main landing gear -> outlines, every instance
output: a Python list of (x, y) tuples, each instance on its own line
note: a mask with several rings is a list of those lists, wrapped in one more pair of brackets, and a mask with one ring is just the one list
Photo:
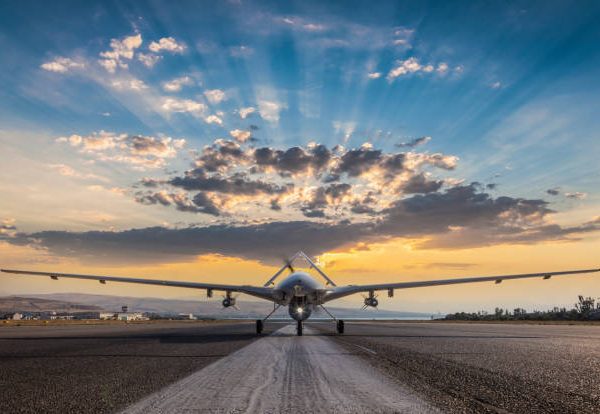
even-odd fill
[(274, 308), (264, 319), (260, 320), (256, 320), (256, 331), (257, 335), (258, 335), (262, 334), (264, 326), (264, 322), (272, 316), (277, 310), (282, 305), (275, 305), (274, 303)]
[(339, 334), (343, 334), (344, 332), (344, 321), (342, 320), (337, 320), (337, 324), (336, 322), (337, 328), (337, 333)]
[(343, 334), (344, 332), (344, 322), (345, 321), (336, 319), (323, 305), (320, 305), (323, 310), (331, 317), (334, 322), (336, 322), (336, 330), (338, 334)]

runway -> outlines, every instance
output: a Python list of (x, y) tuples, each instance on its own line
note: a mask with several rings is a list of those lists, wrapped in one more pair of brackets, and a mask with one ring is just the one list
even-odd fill
[(353, 352), (349, 352), (326, 337), (313, 335), (317, 332), (306, 327), (306, 335), (302, 337), (295, 336), (295, 326), (287, 325), (269, 336), (255, 342), (147, 398), (123, 411), (124, 414), (203, 412), (230, 413), (246, 412), (259, 413), (362, 413), (366, 412), (389, 413), (422, 413), (437, 412), (412, 391), (390, 381)]
[(242, 412), (380, 412), (515, 413), (600, 413), (600, 326), (375, 322), (347, 322), (344, 336), (335, 335), (332, 323), (307, 323), (304, 337), (295, 337), (292, 326), (268, 323), (264, 336), (256, 337), (253, 322), (201, 323), (160, 322), (155, 324), (86, 326), (0, 327), (0, 413), (136, 413), (196, 412), (219, 413)]

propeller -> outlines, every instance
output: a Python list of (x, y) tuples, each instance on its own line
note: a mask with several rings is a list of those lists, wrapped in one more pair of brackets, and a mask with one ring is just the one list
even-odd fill
[(296, 253), (295, 255), (290, 258), (285, 257), (281, 257), (284, 264), (264, 285), (266, 287), (272, 285), (279, 275), (287, 269), (292, 273), (296, 272), (295, 271), (294, 267), (292, 265), (293, 261), (298, 257), (299, 253)]
[(283, 260), (286, 267), (291, 273), (294, 273), (295, 271), (294, 267), (292, 265), (292, 261), (288, 258), (284, 258)]

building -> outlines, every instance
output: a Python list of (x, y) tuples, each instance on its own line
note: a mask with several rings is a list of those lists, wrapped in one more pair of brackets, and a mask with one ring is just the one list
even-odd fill
[(7, 319), (18, 320), (22, 320), (24, 316), (22, 313), (14, 312), (11, 317), (10, 315)]
[(111, 320), (116, 319), (116, 313), (114, 312), (100, 312), (98, 317), (102, 320)]
[(144, 313), (138, 312), (121, 312), (117, 314), (117, 320), (126, 321), (137, 321), (148, 320), (150, 319), (143, 314)]

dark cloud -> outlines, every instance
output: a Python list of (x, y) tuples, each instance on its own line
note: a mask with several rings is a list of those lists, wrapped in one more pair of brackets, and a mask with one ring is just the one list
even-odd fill
[(146, 177), (139, 182), (142, 186), (150, 188), (155, 188), (159, 186), (160, 183), (161, 185), (161, 181), (154, 179)]
[(550, 189), (546, 190), (546, 193), (553, 196), (556, 196), (560, 194), (560, 190), (557, 188), (552, 188), (554, 189)]
[(274, 194), (280, 194), (289, 191), (290, 186), (281, 186), (269, 183), (259, 180), (248, 180), (244, 174), (236, 174), (230, 177), (225, 177), (218, 175), (209, 175), (201, 167), (187, 172), (184, 177), (175, 177), (168, 182), (170, 185), (184, 189), (188, 191), (202, 191), (241, 195)]
[(382, 151), (363, 147), (348, 151), (342, 155), (339, 165), (335, 174), (346, 174), (351, 177), (357, 177), (367, 172), (381, 162), (382, 158)]
[(452, 187), (442, 193), (438, 192), (422, 195), (417, 195), (396, 201), (390, 208), (383, 211), (386, 225), (393, 231), (407, 231), (426, 234), (433, 234), (446, 232), (452, 227), (460, 226), (494, 228), (508, 224), (529, 223), (536, 224), (548, 214), (554, 212), (548, 208), (548, 204), (545, 200), (504, 197), (494, 198), (484, 192), (479, 191), (480, 185), (476, 183)]
[(137, 136), (130, 136), (129, 139), (131, 147), (131, 152), (139, 154), (154, 154), (167, 152), (169, 149), (168, 142), (164, 142), (155, 138), (151, 137)]
[(239, 144), (235, 141), (219, 139), (214, 142), (212, 146), (204, 148), (202, 152), (196, 161), (197, 166), (209, 172), (216, 172), (225, 170), (233, 163), (243, 159), (247, 156)]
[(403, 193), (407, 194), (430, 193), (438, 191), (443, 185), (443, 180), (429, 180), (422, 172), (409, 178), (407, 182), (402, 185), (401, 189)]
[[(47, 231), (30, 234), (17, 233), (14, 237), (4, 238), (9, 243), (23, 245), (27, 244), (47, 249), (53, 254), (78, 258), (84, 261), (106, 264), (108, 260), (122, 263), (163, 262), (176, 259), (189, 261), (199, 254), (213, 253), (267, 261), (272, 261), (301, 249), (312, 255), (361, 243), (369, 243), (397, 237), (425, 237), (419, 248), (445, 248), (454, 249), (508, 243), (532, 243), (551, 240), (574, 240), (586, 233), (600, 231), (600, 218), (575, 226), (565, 227), (549, 223), (543, 219), (552, 212), (544, 200), (503, 197), (494, 198), (479, 189), (479, 185), (471, 184), (451, 188), (441, 193), (420, 194), (397, 201), (394, 205), (378, 214), (378, 218), (367, 223), (352, 223), (348, 221), (329, 223), (306, 221), (276, 222), (245, 226), (224, 225), (175, 229), (158, 227), (106, 232), (88, 232)], [(193, 202), (194, 208), (210, 208), (209, 199), (200, 197)], [(320, 216), (322, 210), (307, 210), (307, 215)], [(153, 202), (162, 204), (167, 201), (174, 203), (173, 199), (157, 199)]]
[(352, 244), (369, 231), (367, 225), (339, 224), (328, 224), (305, 221), (277, 222), (241, 227), (222, 225), (177, 229), (155, 227), (114, 232), (106, 231), (93, 231), (80, 233), (61, 231), (47, 231), (26, 235), (22, 234), (10, 242), (14, 244), (29, 244), (47, 249), (54, 255), (76, 257), (85, 262), (106, 264), (109, 259), (115, 264), (154, 263), (178, 260), (192, 260), (198, 255), (214, 253), (273, 263), (279, 263), (281, 258), (302, 250), (310, 255)]
[(253, 152), (254, 161), (258, 167), (265, 168), (272, 168), (279, 173), (283, 175), (290, 174), (304, 173), (311, 169), (317, 172), (321, 171), (328, 163), (332, 156), (330, 151), (323, 145), (316, 145), (305, 150), (300, 147), (292, 147), (286, 150), (278, 150), (267, 147), (258, 148)]
[(135, 201), (136, 201), (142, 204), (151, 205), (159, 204), (165, 206), (169, 206), (173, 205), (178, 210), (183, 212), (202, 213), (218, 216), (222, 214), (217, 207), (205, 194), (201, 192), (195, 195), (191, 202), (186, 194), (182, 193), (171, 193), (164, 191), (159, 192), (149, 192), (145, 193), (141, 192), (136, 193)]
[(213, 202), (210, 198), (208, 198), (206, 194), (202, 192), (195, 194), (193, 202), (197, 208), (199, 212), (200, 212), (216, 216), (219, 216), (221, 213), (219, 209)]
[(350, 211), (355, 214), (359, 214), (374, 215), (378, 213), (378, 211), (366, 204), (362, 203), (358, 201), (354, 201), (351, 205)]
[(170, 197), (168, 193), (161, 192), (153, 193), (140, 193), (142, 192), (136, 194), (135, 200), (141, 204), (150, 205), (160, 204), (164, 206), (168, 206), (172, 204)]
[(324, 210), (329, 205), (338, 203), (344, 196), (350, 193), (352, 186), (343, 182), (339, 184), (331, 184), (326, 187), (320, 187), (314, 190), (311, 199), (302, 206), (301, 209), (302, 213), (307, 217), (316, 217), (321, 218), (326, 217)]
[(417, 138), (413, 139), (410, 141), (396, 144), (397, 147), (402, 148), (412, 148), (416, 147), (420, 145), (423, 145), (427, 143), (431, 140), (431, 137), (427, 136)]
[(282, 208), (280, 204), (278, 199), (271, 199), (270, 202), (270, 209), (276, 211), (280, 211)]

